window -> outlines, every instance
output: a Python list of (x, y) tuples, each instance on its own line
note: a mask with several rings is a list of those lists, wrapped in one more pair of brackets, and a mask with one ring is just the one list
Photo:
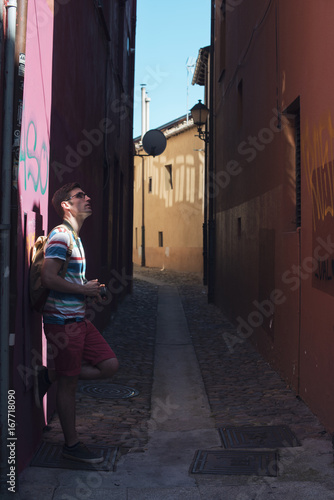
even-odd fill
[(295, 220), (296, 228), (301, 227), (301, 150), (300, 127), (300, 99), (299, 97), (284, 111), (285, 118), (288, 120), (292, 138), (292, 142), (294, 146), (295, 152), (295, 171), (294, 173), (295, 177), (294, 182), (295, 180)]
[(148, 182), (148, 193), (152, 193), (152, 177), (149, 177)]
[(163, 232), (160, 232), (159, 231), (158, 236), (159, 247), (163, 247)]
[(168, 190), (173, 189), (172, 172), (172, 165), (165, 165), (165, 186), (166, 190)]

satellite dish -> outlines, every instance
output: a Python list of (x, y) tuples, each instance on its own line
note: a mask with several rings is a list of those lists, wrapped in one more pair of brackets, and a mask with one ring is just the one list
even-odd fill
[(163, 153), (166, 147), (167, 142), (165, 135), (161, 131), (157, 129), (147, 131), (144, 136), (142, 141), (143, 147), (146, 153), (151, 156), (157, 156)]

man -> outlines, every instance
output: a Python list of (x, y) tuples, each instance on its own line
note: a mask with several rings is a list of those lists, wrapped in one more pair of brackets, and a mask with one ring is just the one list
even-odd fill
[[(57, 409), (65, 440), (63, 456), (69, 459), (92, 463), (103, 462), (103, 457), (97, 456), (79, 441), (75, 425), (75, 397), (78, 379), (102, 379), (112, 377), (117, 371), (119, 364), (113, 351), (97, 329), (85, 317), (85, 301), (87, 297), (101, 301), (100, 291), (102, 286), (97, 279), (86, 281), (85, 276), (86, 264), (84, 250), (79, 236), (80, 230), (86, 218), (93, 214), (89, 196), (83, 192), (78, 183), (70, 183), (60, 188), (53, 196), (52, 203), (59, 216), (63, 219), (63, 224), (54, 228), (49, 237), (45, 251), (45, 259), (42, 271), (42, 285), (51, 290), (43, 311), (44, 332), (49, 343), (53, 348), (54, 362), (54, 371), (41, 366), (35, 369), (35, 400), (37, 405), (41, 406), (44, 395), (52, 383), (57, 381)], [(64, 278), (59, 275), (72, 239), (73, 247), (66, 274)]]

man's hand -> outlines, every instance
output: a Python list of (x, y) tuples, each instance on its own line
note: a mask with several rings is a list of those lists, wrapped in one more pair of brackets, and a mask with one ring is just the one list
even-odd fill
[(87, 281), (84, 286), (84, 295), (92, 297), (99, 297), (100, 293), (99, 292), (101, 285), (97, 279), (92, 280), (88, 281)]

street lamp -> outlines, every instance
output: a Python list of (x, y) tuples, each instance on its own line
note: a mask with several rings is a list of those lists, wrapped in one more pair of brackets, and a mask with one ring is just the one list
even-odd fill
[(197, 127), (198, 133), (198, 137), (203, 140), (206, 141), (208, 140), (208, 133), (205, 129), (205, 131), (202, 131), (202, 126), (206, 126), (207, 120), (209, 114), (209, 110), (206, 105), (201, 102), (201, 100), (199, 100), (197, 104), (190, 110), (194, 123)]

